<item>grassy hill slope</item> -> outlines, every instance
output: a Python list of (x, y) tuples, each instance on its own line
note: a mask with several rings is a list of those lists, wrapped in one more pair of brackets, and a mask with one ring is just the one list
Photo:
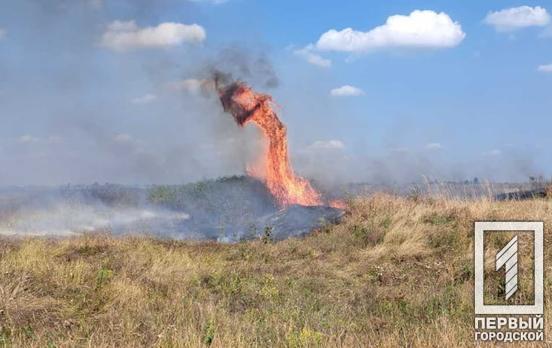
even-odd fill
[[(164, 241), (146, 237), (113, 238), (107, 235), (91, 235), (70, 239), (53, 240), (49, 239), (0, 240), (0, 345), (33, 347), (106, 346), (175, 346), (180, 347), (211, 346), (216, 347), (247, 346), (440, 347), (473, 346), (473, 221), (480, 219), (525, 219), (545, 221), (545, 304), (551, 301), (551, 278), (552, 251), (548, 247), (551, 236), (547, 228), (552, 221), (552, 201), (542, 200), (508, 202), (407, 199), (384, 195), (349, 201), (349, 211), (341, 224), (327, 227), (305, 238), (273, 243), (269, 239), (233, 244), (200, 243)], [(552, 334), (550, 311), (546, 310), (545, 324), (548, 335)], [(496, 237), (489, 244), (491, 249), (499, 249), (504, 241)]]

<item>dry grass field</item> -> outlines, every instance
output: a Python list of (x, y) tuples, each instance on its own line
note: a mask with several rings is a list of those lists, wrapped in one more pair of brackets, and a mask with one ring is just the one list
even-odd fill
[[(303, 239), (292, 239), (276, 243), (267, 239), (235, 244), (198, 243), (156, 240), (148, 237), (113, 238), (107, 235), (89, 235), (68, 239), (0, 239), (0, 346), (29, 347), (204, 347), (319, 347), (473, 347), (473, 224), (475, 220), (545, 220), (545, 300), (547, 309), (552, 297), (552, 253), (550, 249), (552, 218), (552, 201), (544, 199), (509, 202), (401, 198), (382, 194), (350, 201), (348, 211), (341, 224), (324, 228)], [(551, 311), (546, 309), (545, 321), (546, 333), (552, 335)], [(502, 241), (496, 239), (489, 246), (498, 250)]]

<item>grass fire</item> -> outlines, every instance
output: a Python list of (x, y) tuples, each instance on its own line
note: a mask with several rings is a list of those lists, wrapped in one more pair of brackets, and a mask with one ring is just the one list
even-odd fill
[(225, 111), (230, 112), (238, 125), (243, 126), (250, 122), (256, 124), (262, 131), (267, 143), (264, 155), (255, 163), (248, 168), (249, 174), (262, 179), (279, 204), (284, 207), (293, 204), (308, 206), (322, 205), (322, 200), (320, 194), (311, 185), (308, 180), (295, 175), (290, 163), (288, 153), (288, 143), (285, 125), (279, 119), (273, 108), (272, 98), (268, 95), (255, 92), (243, 82), (227, 82), (228, 77), (218, 72), (215, 76), (215, 84)]

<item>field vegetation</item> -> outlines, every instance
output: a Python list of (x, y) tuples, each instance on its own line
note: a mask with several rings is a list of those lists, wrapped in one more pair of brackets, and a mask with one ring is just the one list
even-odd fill
[[(473, 347), (473, 223), (477, 220), (545, 220), (545, 325), (547, 334), (552, 335), (552, 320), (548, 306), (552, 297), (552, 252), (549, 247), (551, 236), (548, 229), (552, 222), (552, 201), (545, 199), (498, 202), (483, 198), (475, 201), (416, 197), (406, 198), (383, 194), (376, 195), (349, 200), (346, 215), (340, 224), (327, 226), (304, 238), (273, 242), (268, 232), (259, 240), (231, 244), (186, 242), (156, 239), (147, 236), (113, 237), (108, 234), (91, 234), (73, 238), (57, 239), (35, 238), (23, 239), (5, 238), (0, 240), (0, 346), (29, 347), (138, 347), (269, 347), (469, 347)], [(489, 252), (500, 249), (504, 241), (497, 237), (489, 245)], [(157, 197), (165, 197), (167, 193), (159, 191)]]

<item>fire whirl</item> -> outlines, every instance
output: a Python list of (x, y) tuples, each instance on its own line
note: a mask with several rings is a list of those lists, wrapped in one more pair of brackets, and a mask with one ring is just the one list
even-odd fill
[(215, 77), (215, 84), (225, 111), (231, 113), (238, 125), (242, 127), (251, 122), (257, 125), (264, 135), (267, 147), (263, 157), (255, 164), (253, 168), (263, 168), (264, 172), (256, 170), (249, 170), (250, 174), (264, 180), (265, 184), (281, 206), (288, 206), (294, 204), (309, 206), (322, 205), (321, 195), (311, 185), (305, 178), (295, 175), (289, 161), (286, 128), (273, 109), (272, 98), (268, 95), (255, 92), (247, 85), (239, 81), (225, 84), (220, 77)]

